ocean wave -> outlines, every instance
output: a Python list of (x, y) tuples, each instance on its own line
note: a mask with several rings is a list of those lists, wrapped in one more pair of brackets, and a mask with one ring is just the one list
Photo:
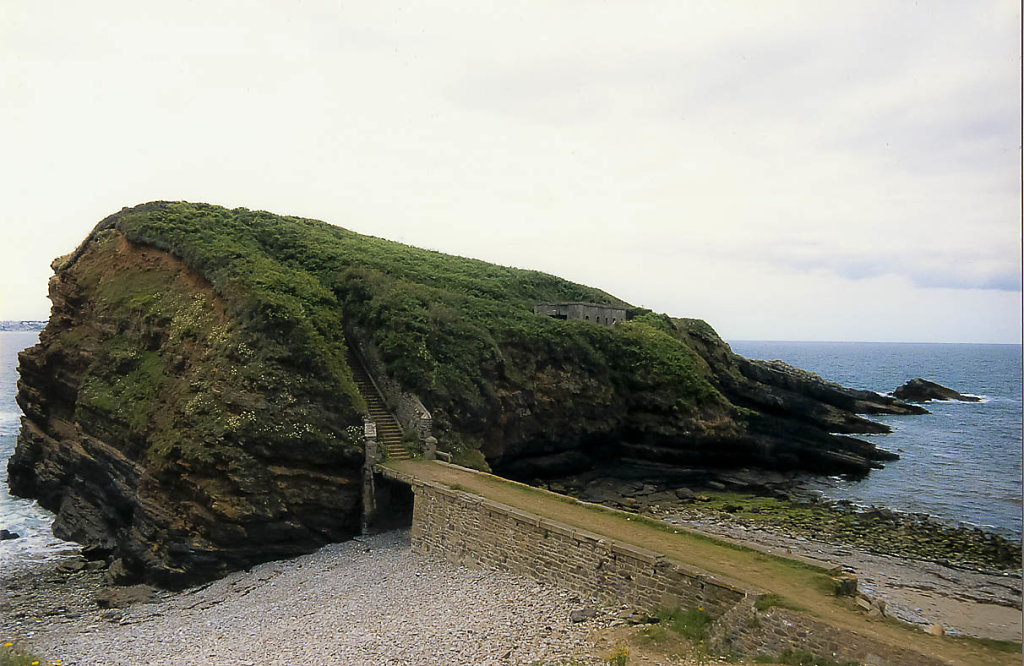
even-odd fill
[(80, 548), (77, 544), (57, 538), (52, 532), (53, 514), (39, 506), (37, 502), (10, 497), (1, 497), (0, 502), (0, 527), (19, 534), (19, 538), (0, 541), (0, 568), (7, 562), (28, 560), (39, 561), (53, 558), (61, 553)]

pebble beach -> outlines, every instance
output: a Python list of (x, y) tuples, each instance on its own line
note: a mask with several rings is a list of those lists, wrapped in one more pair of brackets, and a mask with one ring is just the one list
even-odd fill
[(85, 568), (73, 573), (57, 570), (53, 563), (3, 573), (0, 630), (3, 638), (49, 662), (59, 659), (62, 666), (94, 666), (136, 664), (212, 664), (229, 666), (294, 664), (527, 664), (573, 658), (580, 664), (602, 662), (588, 655), (593, 647), (587, 638), (597, 621), (573, 622), (570, 615), (589, 604), (573, 594), (501, 572), (472, 570), (412, 553), (407, 532), (397, 531), (326, 546), (314, 553), (289, 560), (270, 562), (182, 592), (149, 591), (149, 600), (123, 608), (100, 609), (93, 598), (104, 589), (102, 571)]

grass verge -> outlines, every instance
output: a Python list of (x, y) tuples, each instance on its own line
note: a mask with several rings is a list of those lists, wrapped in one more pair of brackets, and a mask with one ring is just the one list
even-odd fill
[(36, 656), (25, 652), (11, 642), (4, 642), (0, 647), (0, 666), (60, 666), (60, 660), (50, 661), (45, 661)]

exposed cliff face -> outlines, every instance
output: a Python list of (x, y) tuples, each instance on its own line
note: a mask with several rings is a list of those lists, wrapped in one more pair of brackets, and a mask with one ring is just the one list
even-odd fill
[[(548, 425), (529, 447), (520, 435), (518, 446), (492, 458), (498, 471), (522, 478), (549, 478), (578, 473), (596, 465), (607, 469), (618, 460), (628, 459), (657, 467), (669, 474), (672, 467), (757, 467), (774, 470), (863, 475), (898, 456), (848, 434), (890, 432), (890, 427), (862, 417), (858, 414), (886, 414), (907, 415), (928, 413), (923, 408), (868, 391), (846, 388), (779, 361), (753, 361), (733, 353), (708, 324), (700, 320), (664, 318), (663, 324), (682, 343), (699, 357), (698, 368), (723, 399), (673, 421), (672, 412), (645, 413), (643, 407), (631, 417), (645, 427), (614, 427), (621, 422), (613, 411), (598, 409), (586, 423), (593, 427), (593, 435), (579, 435), (579, 424), (559, 423), (539, 414), (536, 422)], [(558, 376), (563, 404), (571, 404), (577, 394), (597, 391), (565, 369)], [(561, 443), (552, 432), (569, 434)], [(534, 402), (521, 400), (517, 406), (530, 406)], [(504, 410), (507, 418), (514, 410)]]
[(613, 327), (534, 316), (536, 301), (582, 300), (627, 306), (604, 292), (549, 276), (430, 252), (356, 234), (315, 221), (195, 204), (158, 202), (124, 210), (102, 222), (75, 253), (55, 263), (52, 316), (36, 347), (22, 354), (18, 399), (26, 415), (9, 474), (12, 489), (57, 512), (56, 533), (110, 552), (129, 573), (174, 586), (256, 562), (301, 552), (353, 534), (359, 526), (362, 402), (346, 359), (349, 342), (372, 354), (396, 384), (418, 395), (432, 413), (441, 449), (480, 449), (496, 472), (525, 479), (563, 475), (629, 458), (676, 466), (736, 466), (862, 474), (892, 456), (846, 434), (886, 430), (855, 413), (921, 413), (922, 409), (871, 393), (845, 389), (783, 364), (748, 361), (732, 353), (707, 324), (640, 311)]
[[(57, 514), (54, 532), (123, 560), (119, 570), (171, 586), (214, 576), (254, 562), (306, 552), (327, 542), (347, 538), (358, 531), (361, 453), (341, 436), (315, 441), (299, 432), (262, 432), (259, 414), (278, 404), (278, 427), (301, 429), (318, 400), (300, 385), (284, 388), (265, 385), (259, 376), (281, 359), (266, 358), (267, 350), (246, 350), (245, 335), (229, 317), (227, 302), (176, 258), (164, 252), (131, 244), (118, 232), (109, 229), (88, 241), (80, 255), (51, 280), (52, 316), (37, 345), (21, 354), (18, 401), (25, 413), (17, 449), (9, 465), (10, 487), (19, 495), (34, 497)], [(359, 419), (352, 410), (333, 424), (336, 431)]]

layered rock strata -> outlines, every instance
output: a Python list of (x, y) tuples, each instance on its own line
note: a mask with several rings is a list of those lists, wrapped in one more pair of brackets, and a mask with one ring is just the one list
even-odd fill
[[(131, 243), (110, 229), (95, 236), (51, 279), (52, 316), (37, 345), (21, 354), (17, 400), (24, 413), (17, 449), (8, 466), (12, 492), (36, 499), (55, 514), (54, 534), (84, 544), (92, 556), (115, 560), (111, 570), (122, 579), (145, 578), (171, 587), (213, 577), (255, 562), (299, 554), (358, 532), (361, 453), (338, 436), (315, 441), (303, 430), (319, 397), (305, 394), (302, 386), (269, 386), (260, 378), (258, 365), (271, 366), (283, 359), (255, 358), (265, 350), (239, 348), (227, 302), (177, 258), (165, 252)], [(275, 402), (282, 418), (269, 428), (257, 416)]]
[[(561, 439), (550, 434), (541, 441), (506, 443), (506, 451), (491, 462), (499, 471), (521, 479), (553, 479), (600, 467), (606, 471), (626, 459), (633, 470), (639, 463), (652, 477), (666, 478), (693, 473), (693, 469), (752, 467), (771, 470), (863, 475), (889, 461), (898, 459), (898, 455), (849, 435), (890, 433), (891, 427), (865, 418), (861, 414), (915, 415), (928, 413), (924, 408), (869, 391), (847, 388), (780, 361), (755, 361), (736, 354), (704, 321), (692, 319), (671, 319), (674, 336), (700, 357), (701, 371), (730, 406), (729, 412), (705, 409), (684, 428), (626, 428)], [(593, 389), (570, 374), (558, 378), (571, 395)]]

